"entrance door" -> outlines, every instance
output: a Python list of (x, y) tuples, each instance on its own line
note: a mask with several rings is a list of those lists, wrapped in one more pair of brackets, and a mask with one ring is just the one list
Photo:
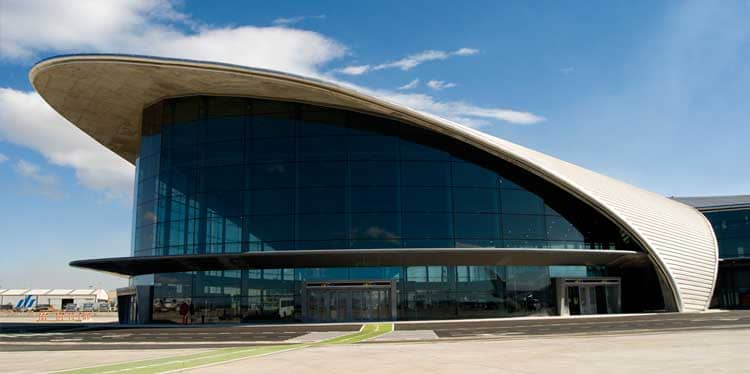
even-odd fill
[(561, 308), (560, 309), (561, 315), (583, 315), (620, 313), (620, 282), (619, 278), (583, 278), (581, 279), (561, 279), (556, 281)]
[(345, 284), (331, 283), (309, 283), (304, 287), (303, 320), (313, 322), (376, 321), (390, 320), (394, 318), (395, 305), (391, 299), (392, 291), (395, 285), (390, 282), (372, 285), (364, 282), (346, 282)]

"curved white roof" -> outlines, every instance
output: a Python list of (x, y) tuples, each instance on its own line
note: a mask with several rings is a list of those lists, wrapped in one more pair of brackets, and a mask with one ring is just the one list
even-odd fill
[(146, 106), (163, 98), (198, 94), (243, 96), (301, 102), (353, 110), (391, 118), (450, 136), (517, 165), (562, 188), (598, 210), (621, 227), (646, 250), (660, 275), (666, 293), (672, 295), (670, 309), (682, 311), (706, 310), (712, 294), (717, 271), (718, 249), (712, 228), (704, 216), (692, 207), (538, 152), (441, 118), (426, 114), (331, 83), (272, 71), (217, 63), (119, 55), (76, 55), (57, 57), (40, 62), (30, 71), (30, 80), (42, 97), (63, 116), (101, 143), (131, 162), (135, 161), (139, 145), (141, 113)]

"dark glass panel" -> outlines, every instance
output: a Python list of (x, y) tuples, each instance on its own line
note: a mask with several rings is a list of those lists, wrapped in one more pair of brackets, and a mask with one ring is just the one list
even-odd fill
[(399, 166), (398, 162), (392, 161), (353, 161), (349, 164), (351, 176), (350, 184), (353, 186), (397, 186), (399, 181)]
[(200, 204), (203, 208), (201, 211), (201, 216), (220, 216), (224, 217), (239, 216), (243, 214), (243, 191), (223, 191), (225, 192), (206, 193), (198, 195)]
[(401, 159), (406, 160), (449, 160), (449, 153), (445, 151), (408, 140), (402, 139), (400, 142), (400, 151)]
[(159, 153), (161, 148), (161, 137), (158, 133), (154, 135), (146, 136), (141, 136), (141, 143), (139, 153), (139, 157), (144, 157)]
[(583, 235), (569, 222), (565, 218), (558, 216), (546, 216), (547, 232), (547, 239), (550, 240), (584, 241)]
[(284, 115), (270, 115), (266, 116), (257, 116), (252, 118), (251, 133), (251, 138), (257, 138), (284, 137), (295, 137), (295, 131), (296, 123), (290, 116)]
[(498, 187), (498, 178), (496, 173), (483, 167), (472, 163), (462, 162), (454, 162), (452, 165), (452, 184), (455, 186), (462, 186), (485, 187), (494, 188)]
[(174, 99), (174, 121), (176, 124), (199, 120), (200, 114), (202, 103), (202, 97), (185, 97), (185, 98)]
[(243, 160), (243, 143), (240, 141), (230, 141), (226, 142), (205, 144), (201, 146), (202, 160), (202, 165), (207, 167), (216, 166), (242, 164)]
[(312, 187), (299, 190), (299, 213), (344, 213), (346, 206), (346, 191), (344, 187), (338, 187), (316, 188)]
[(494, 189), (480, 188), (461, 188), (453, 188), (453, 207), (456, 212), (483, 213), (498, 213), (498, 190)]
[(432, 186), (442, 186), (449, 185), (450, 167), (450, 162), (421, 162), (403, 161), (401, 164), (401, 178), (403, 185)]
[(351, 214), (351, 221), (350, 238), (354, 241), (372, 241), (391, 242), (390, 247), (399, 246), (400, 232), (399, 225), (400, 217), (398, 213), (372, 213), (370, 214)]
[(346, 148), (342, 143), (342, 138), (334, 136), (318, 136), (314, 137), (301, 137), (297, 139), (298, 149), (298, 159), (302, 161), (321, 160), (347, 160)]
[(245, 131), (245, 118), (241, 117), (235, 117), (233, 118), (213, 118), (206, 120), (202, 126), (201, 138), (201, 142), (205, 143), (225, 141), (238, 141), (242, 139)]
[(296, 111), (296, 106), (299, 105), (289, 102), (278, 101), (262, 100), (252, 100), (251, 102), (252, 114), (255, 116), (273, 114), (283, 114), (292, 117), (294, 112)]
[(241, 190), (244, 186), (244, 168), (241, 166), (229, 166), (205, 168), (201, 170), (201, 191), (211, 192), (216, 191), (220, 191)]
[(398, 138), (386, 136), (365, 136), (359, 135), (357, 136), (350, 136), (347, 140), (349, 151), (349, 158), (352, 160), (398, 160)]
[(454, 214), (455, 234), (456, 238), (479, 239), (499, 239), (499, 222), (498, 215), (494, 214), (458, 214)]
[(289, 137), (285, 138), (263, 138), (253, 139), (248, 142), (247, 153), (247, 162), (251, 163), (264, 162), (293, 162), (296, 158), (296, 139)]
[(299, 214), (298, 221), (297, 240), (307, 241), (311, 240), (346, 239), (346, 215), (342, 214)]
[(207, 118), (226, 117), (230, 117), (243, 116), (247, 114), (249, 106), (250, 105), (247, 99), (242, 98), (218, 96), (216, 97), (206, 97), (207, 111)]
[(399, 195), (397, 187), (352, 187), (350, 191), (351, 196), (350, 205), (351, 212), (395, 212), (399, 210)]
[(513, 215), (505, 214), (502, 216), (503, 236), (507, 239), (545, 239), (545, 217), (538, 215)]
[(246, 169), (249, 176), (248, 187), (254, 189), (279, 188), (291, 188), (295, 187), (296, 179), (296, 164), (292, 163), (274, 162), (274, 163), (250, 165)]
[(319, 110), (302, 110), (300, 113), (300, 124), (298, 128), (298, 135), (302, 137), (328, 135), (344, 135), (348, 133), (346, 125), (346, 116), (345, 112), (336, 110)]
[(282, 216), (250, 216), (245, 219), (246, 225), (244, 229), (246, 233), (246, 240), (255, 242), (262, 241), (282, 241), (294, 238), (294, 215), (284, 215)]
[(413, 211), (416, 212), (420, 211), (429, 212), (450, 212), (450, 189), (447, 187), (401, 187), (403, 212)]
[(249, 191), (245, 193), (245, 213), (251, 215), (278, 214), (293, 214), (295, 210), (296, 190), (292, 189), (271, 189), (269, 190), (261, 190)]
[(403, 213), (403, 236), (406, 238), (448, 238), (452, 236), (452, 225), (451, 214), (447, 213)]
[(501, 193), (501, 208), (504, 214), (545, 214), (544, 205), (542, 199), (538, 196), (530, 192), (522, 190), (506, 190)]
[(173, 125), (167, 126), (169, 133), (166, 139), (165, 145), (174, 148), (180, 148), (194, 146), (197, 141), (197, 135), (202, 122), (193, 121), (195, 122), (179, 122)]
[(153, 178), (148, 178), (142, 181), (138, 184), (137, 197), (138, 195), (138, 203), (154, 200), (156, 197), (156, 186), (158, 177), (151, 177)]
[(341, 162), (334, 161), (330, 162), (307, 162), (298, 164), (299, 174), (299, 186), (344, 186), (346, 182), (347, 167), (346, 162)]

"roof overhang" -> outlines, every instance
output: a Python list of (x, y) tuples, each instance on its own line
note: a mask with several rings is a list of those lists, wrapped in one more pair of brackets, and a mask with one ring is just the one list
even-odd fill
[(191, 255), (131, 257), (108, 258), (70, 262), (72, 266), (129, 276), (158, 273), (213, 270), (299, 268), (342, 267), (411, 266), (489, 266), (512, 265), (546, 266), (555, 265), (584, 265), (635, 266), (647, 264), (648, 260), (645, 254), (632, 251), (604, 250), (535, 249), (519, 248), (439, 248), (435, 249), (378, 249), (300, 250)]
[(401, 106), (333, 83), (272, 71), (218, 63), (123, 55), (74, 55), (56, 57), (40, 62), (31, 69), (30, 78), (34, 87), (53, 108), (92, 137), (133, 164), (138, 151), (142, 110), (147, 106), (164, 98), (193, 95), (230, 95), (300, 102), (357, 111), (389, 118), (449, 136), (518, 166), (561, 188), (608, 217), (645, 250), (660, 276), (668, 309), (682, 311), (700, 311), (708, 307), (714, 288), (718, 264), (718, 246), (711, 225), (703, 215), (692, 207), (538, 152), (447, 120)]

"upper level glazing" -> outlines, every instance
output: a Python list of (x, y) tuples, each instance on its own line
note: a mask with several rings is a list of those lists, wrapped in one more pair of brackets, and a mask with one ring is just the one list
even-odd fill
[(719, 257), (723, 259), (750, 257), (750, 208), (743, 210), (739, 210), (708, 212), (704, 213), (711, 223), (719, 245)]
[(627, 236), (606, 218), (568, 194), (517, 167), (453, 139), (395, 121), (348, 111), (293, 103), (229, 97), (190, 97), (164, 100), (144, 110), (141, 150), (137, 162), (136, 210), (133, 255), (167, 255), (299, 249), (497, 247), (608, 249), (636, 249)]

